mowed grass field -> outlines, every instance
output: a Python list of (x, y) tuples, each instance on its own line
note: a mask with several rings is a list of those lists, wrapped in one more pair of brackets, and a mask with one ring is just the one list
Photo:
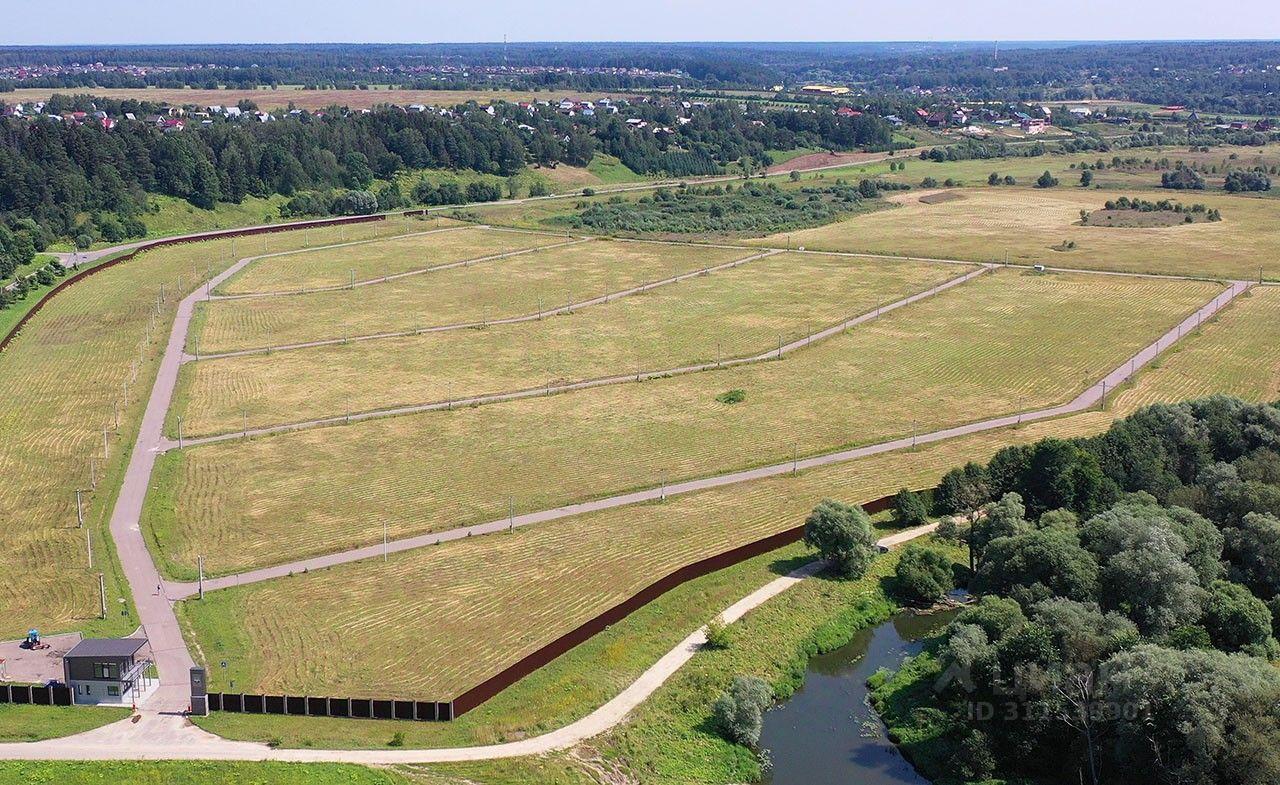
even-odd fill
[(1158, 361), (1158, 367), (1142, 375), (1134, 386), (1121, 391), (1108, 405), (1119, 415), (1125, 415), (1148, 404), (1192, 399), (1216, 393), (1228, 393), (1251, 401), (1268, 402), (1280, 400), (1280, 291), (1275, 286), (1256, 286), (1247, 294), (1236, 299), (1228, 309)]
[(184, 435), (189, 437), (390, 407), (539, 387), (558, 382), (665, 369), (759, 354), (977, 268), (968, 266), (828, 255), (785, 253), (579, 311), (534, 322), (249, 355), (202, 360), (184, 365), (174, 413), (183, 416)]
[[(197, 447), (162, 455), (143, 521), (165, 570), (177, 576), (190, 575), (197, 554), (204, 554), (207, 572), (225, 573), (380, 540), (385, 523), (392, 538), (504, 517), (511, 502), (522, 512), (672, 480), (721, 472), (903, 435), (1068, 399), (1221, 290), (1209, 283), (1086, 275), (1038, 275), (1011, 270), (993, 273), (774, 362), (465, 409), (456, 409)], [(734, 388), (746, 392), (742, 403), (722, 404), (715, 396)]]
[[(607, 240), (592, 240), (491, 261), (393, 280), (354, 289), (281, 296), (204, 302), (198, 307), (189, 346), (198, 338), (202, 354), (387, 332), (529, 314), (559, 306), (753, 255), (754, 249), (647, 243)], [(424, 248), (434, 241), (424, 239)]]
[[(196, 268), (202, 275), (207, 263), (215, 267), (230, 260), (228, 240), (158, 249), (92, 276), (54, 297), (0, 356), (0, 502), (0, 638), (13, 638), (36, 626), (47, 633), (73, 628), (115, 635), (133, 630), (137, 620), (119, 613), (131, 606), (116, 599), (129, 597), (119, 576), (104, 528), (130, 447), (176, 302), (174, 292), (193, 290)], [(96, 552), (93, 570), (88, 569), (84, 531), (76, 528), (75, 489), (85, 489), (84, 510)], [(265, 234), (268, 249), (285, 250), (308, 242), (308, 231)], [(168, 298), (159, 312), (152, 344), (141, 344), (162, 285)], [(111, 614), (100, 622), (97, 571), (105, 572)], [(388, 229), (375, 223), (351, 228), (369, 237)], [(90, 461), (94, 460), (98, 491), (91, 490)], [(103, 427), (107, 427), (108, 462), (103, 461)], [(114, 407), (120, 403), (119, 430)]]
[[(343, 243), (341, 230), (329, 229), (334, 236), (335, 246), (256, 260), (217, 288), (217, 294), (293, 291), (309, 288), (349, 285), (353, 271), (356, 283), (448, 263), (565, 242), (567, 237), (470, 227), (449, 219), (407, 218), (406, 236), (390, 240), (356, 243)], [(396, 217), (388, 221), (404, 223), (406, 219)]]
[[(892, 197), (901, 207), (858, 216), (824, 226), (763, 239), (759, 244), (783, 246), (789, 241), (813, 250), (852, 251), (984, 261), (1003, 261), (1007, 252), (1009, 262), (1093, 269), (1257, 280), (1260, 267), (1267, 277), (1280, 277), (1280, 201), (1196, 192), (1161, 192), (1160, 196), (1189, 203), (1202, 203), (1221, 210), (1222, 221), (1160, 228), (1119, 228), (1078, 226), (1080, 210), (1094, 210), (1123, 193), (1063, 187), (1048, 190), (985, 186), (954, 191), (960, 198), (933, 204), (922, 203), (918, 191)], [(1075, 248), (1063, 251), (1053, 250), (1065, 242), (1075, 242)]]
[[(217, 591), (177, 606), (193, 650), (209, 664), (229, 663), (210, 670), (211, 689), (225, 689), (233, 679), (237, 690), (297, 694), (376, 695), (445, 699), (458, 693), (674, 569), (695, 560), (802, 523), (806, 514), (824, 497), (859, 502), (907, 487), (929, 487), (949, 468), (970, 459), (983, 460), (1005, 443), (1090, 432), (1088, 415), (975, 436), (781, 477), (676, 497), (661, 503), (633, 506), (394, 555), (387, 561), (356, 563), (258, 584)], [(561, 723), (592, 710), (653, 663), (628, 658), (629, 641), (616, 641), (613, 649), (550, 682), (535, 674), (537, 692), (519, 686), (460, 722), (465, 729), (412, 728), (421, 743), (462, 744), (531, 729), (549, 713)], [(674, 642), (722, 608), (708, 605), (692, 625), (661, 632)]]

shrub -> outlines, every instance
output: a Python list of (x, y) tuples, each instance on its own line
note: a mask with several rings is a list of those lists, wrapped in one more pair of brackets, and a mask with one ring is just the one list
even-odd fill
[(734, 636), (732, 628), (718, 616), (707, 624), (705, 630), (706, 644), (709, 648), (722, 650), (730, 647)]
[(869, 565), (874, 553), (874, 541), (868, 516), (861, 507), (851, 506), (832, 500), (824, 500), (811, 513), (805, 522), (804, 541), (807, 545), (818, 550), (822, 557), (828, 560), (836, 573), (851, 578), (861, 577)]
[(928, 520), (928, 510), (920, 495), (906, 488), (902, 488), (895, 497), (893, 505), (893, 520), (895, 525), (899, 527), (920, 526)]
[(1048, 188), (1057, 186), (1059, 182), (1057, 178), (1053, 177), (1049, 170), (1045, 170), (1042, 174), (1036, 181), (1036, 188)]
[(896, 591), (907, 601), (923, 604), (932, 602), (955, 587), (951, 559), (940, 550), (910, 543), (903, 551), (895, 569)]
[(751, 676), (736, 676), (728, 690), (722, 693), (711, 706), (712, 722), (727, 739), (736, 743), (754, 747), (758, 743), (762, 727), (764, 711), (769, 707), (773, 697), (771, 687), (760, 678)]
[(715, 399), (720, 403), (732, 405), (743, 401), (746, 397), (745, 391), (740, 389), (729, 390), (717, 395)]

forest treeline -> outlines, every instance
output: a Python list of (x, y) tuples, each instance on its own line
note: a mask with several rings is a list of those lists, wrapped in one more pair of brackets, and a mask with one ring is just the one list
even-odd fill
[[(367, 191), (375, 179), (390, 180), (402, 171), (424, 169), (464, 170), (501, 176), (515, 175), (529, 163), (587, 165), (598, 152), (616, 156), (635, 172), (679, 177), (721, 172), (726, 164), (744, 159), (761, 166), (770, 162), (765, 150), (819, 147), (842, 150), (887, 147), (892, 139), (888, 126), (878, 116), (839, 117), (833, 112), (802, 113), (746, 111), (730, 103), (715, 103), (681, 125), (673, 108), (644, 104), (628, 110), (646, 126), (630, 128), (621, 115), (566, 116), (547, 109), (532, 113), (514, 104), (497, 104), (492, 115), (473, 103), (449, 115), (384, 108), (365, 114), (330, 113), (287, 115), (271, 122), (217, 120), (206, 126), (191, 120), (185, 130), (166, 132), (140, 118), (159, 108), (143, 104), (97, 100), (84, 97), (58, 99), (67, 110), (97, 107), (116, 117), (132, 111), (139, 120), (121, 120), (110, 131), (93, 122), (67, 123), (45, 118), (0, 120), (0, 216), (12, 232), (33, 233), (25, 218), (41, 227), (32, 243), (39, 251), (50, 236), (115, 241), (143, 233), (149, 194), (170, 194), (207, 210), (220, 202), (238, 203), (248, 196), (297, 195), (334, 190)], [(347, 200), (357, 209), (368, 199)]]
[(1001, 449), (988, 463), (959, 466), (945, 476), (933, 499), (940, 510), (960, 516), (938, 530), (970, 547), (968, 584), (981, 600), (958, 615), (942, 638), (894, 677), (877, 677), (876, 702), (916, 763), (941, 784), (993, 778), (1042, 783), (1275, 783), (1280, 776), (1280, 673), (1272, 665), (1280, 652), (1280, 408), (1217, 396), (1178, 404), (1150, 406), (1116, 423), (1102, 436), (1073, 440), (1052, 439)]

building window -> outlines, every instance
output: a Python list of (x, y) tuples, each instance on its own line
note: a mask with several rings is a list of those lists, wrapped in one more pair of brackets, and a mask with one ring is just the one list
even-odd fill
[(120, 697), (120, 687), (116, 685), (108, 685), (107, 690), (108, 696), (115, 697)]
[(110, 663), (94, 663), (93, 669), (94, 671), (94, 678), (103, 680), (113, 678), (114, 665)]
[(82, 695), (88, 695), (92, 694), (91, 685), (86, 684), (82, 684), (77, 686), (78, 691)]

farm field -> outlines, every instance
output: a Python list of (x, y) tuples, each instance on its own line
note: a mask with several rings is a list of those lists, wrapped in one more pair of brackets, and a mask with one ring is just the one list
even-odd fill
[[(1220, 290), (1208, 283), (1001, 271), (983, 277), (775, 362), (445, 412), (437, 412), (196, 447), (160, 457), (143, 524), (165, 569), (176, 576), (190, 575), (196, 554), (203, 554), (210, 575), (374, 542), (386, 526), (392, 538), (500, 518), (512, 506), (524, 511), (688, 477), (717, 473), (884, 439), (1068, 399)], [(745, 393), (742, 403), (720, 403), (716, 396), (735, 388)]]
[[(408, 746), (431, 746), (493, 743), (561, 726), (606, 701), (707, 615), (797, 564), (805, 549), (789, 546), (676, 589), (507, 690), (481, 708), (446, 726), (412, 726)], [(765, 504), (766, 515), (793, 516), (792, 524), (804, 516), (804, 494), (854, 500), (893, 491), (896, 483), (922, 488), (935, 483), (943, 471), (968, 460), (985, 460), (1003, 444), (1025, 443), (1049, 436), (1066, 437), (1087, 435), (1105, 430), (1114, 415), (1134, 408), (1117, 403), (1104, 412), (1092, 411), (1060, 419), (966, 437), (832, 467), (807, 471), (795, 478), (780, 478), (738, 487), (743, 513), (753, 521), (759, 504)], [(1137, 386), (1145, 405), (1168, 381), (1199, 369), (1214, 381), (1194, 395), (1221, 392), (1250, 396), (1253, 381), (1191, 360), (1196, 356), (1219, 357), (1226, 337), (1240, 331), (1251, 339), (1229, 341), (1248, 356), (1270, 345), (1262, 327), (1280, 300), (1280, 292), (1267, 288), (1243, 298), (1169, 356), (1169, 360), (1141, 374)], [(397, 727), (389, 723), (361, 723), (353, 734), (351, 724), (333, 720), (216, 715), (199, 724), (227, 737), (260, 740), (280, 738), (285, 746), (378, 746)], [(682, 716), (674, 697), (695, 688), (707, 660), (700, 656), (640, 709), (639, 728), (667, 728), (666, 716)], [(664, 504), (633, 507), (625, 530), (649, 529), (649, 521), (660, 519), (682, 500), (698, 508), (697, 499), (730, 495), (730, 488), (690, 497), (673, 498)], [(299, 597), (309, 596), (310, 586), (322, 584), (332, 592), (342, 576), (325, 572), (276, 582)], [(796, 588), (750, 615), (745, 624), (757, 624), (811, 589), (825, 597), (822, 583)], [(185, 602), (186, 615), (197, 620), (200, 633), (222, 638), (211, 630), (214, 615), (231, 612), (227, 607), (205, 615), (206, 603)], [(733, 502), (710, 505), (712, 519), (694, 525), (736, 525)], [(345, 574), (377, 573), (381, 564), (365, 563), (338, 568)], [(263, 587), (245, 587), (233, 605), (247, 604)], [(572, 523), (565, 521), (519, 532), (516, 536), (532, 535)], [(434, 552), (442, 559), (460, 544), (450, 543)], [(635, 744), (634, 734), (625, 729), (614, 733)], [(494, 624), (495, 629), (518, 628), (520, 623)], [(752, 634), (738, 640), (753, 644), (759, 636)], [(417, 589), (404, 588), (411, 602)], [(554, 562), (542, 569), (556, 575)], [(757, 497), (755, 485), (767, 486)], [(1186, 372), (1175, 367), (1187, 361)]]
[(811, 254), (784, 253), (577, 312), (525, 323), (316, 347), (263, 354), (208, 359), (184, 364), (174, 414), (183, 416), (184, 435), (191, 437), (362, 411), (539, 387), (556, 381), (588, 379), (640, 370), (652, 371), (757, 354), (967, 272), (977, 267)]
[[(191, 642), (209, 663), (229, 662), (210, 670), (211, 689), (223, 689), (233, 679), (239, 691), (381, 695), (388, 683), (398, 684), (398, 696), (445, 700), (683, 564), (802, 523), (809, 510), (824, 497), (856, 501), (877, 497), (903, 486), (926, 487), (959, 461), (984, 458), (1009, 441), (1082, 432), (1090, 419), (1085, 416), (931, 445), (912, 452), (892, 453), (779, 478), (670, 498), (664, 503), (627, 507), (391, 556), (388, 562), (363, 562), (207, 594), (204, 601), (186, 600), (178, 608)], [(621, 684), (651, 663), (629, 662), (627, 672), (611, 676), (610, 685)], [(591, 694), (591, 702), (610, 696), (609, 686)], [(575, 715), (596, 707), (584, 701), (572, 708)], [(535, 711), (519, 716), (526, 723), (540, 714)]]
[[(1271, 200), (1223, 196), (1198, 192), (1162, 194), (1188, 204), (1199, 202), (1221, 210), (1222, 222), (1147, 229), (1125, 229), (1079, 226), (1079, 211), (1100, 209), (1105, 201), (1125, 194), (1083, 189), (1062, 188), (1041, 190), (985, 186), (957, 191), (961, 198), (934, 204), (921, 204), (918, 191), (893, 197), (902, 207), (858, 216), (833, 224), (789, 233), (790, 242), (818, 251), (854, 251), (987, 261), (1003, 260), (1006, 251), (1010, 262), (1146, 273), (1164, 273), (1220, 278), (1257, 279), (1260, 265), (1267, 277), (1280, 277), (1280, 204)], [(758, 241), (762, 245), (784, 246), (789, 235), (778, 235)], [(1061, 252), (1053, 247), (1072, 241), (1076, 247)]]
[(388, 219), (394, 222), (407, 222), (405, 237), (352, 245), (343, 241), (345, 227), (330, 228), (335, 246), (264, 258), (253, 262), (219, 286), (214, 294), (239, 294), (261, 292), (296, 291), (300, 289), (348, 285), (353, 272), (356, 283), (447, 263), (564, 242), (564, 236), (492, 230), (464, 225), (452, 220), (434, 217), (428, 218)]
[(607, 240), (591, 240), (568, 246), (541, 250), (504, 259), (393, 280), (351, 290), (206, 302), (198, 306), (189, 346), (198, 334), (202, 354), (369, 334), (535, 313), (541, 307), (548, 309), (646, 283), (753, 255), (753, 249), (668, 245)]
[(1275, 350), (1280, 344), (1280, 287), (1258, 286), (1237, 300), (1192, 338), (1161, 359), (1159, 367), (1143, 374), (1133, 387), (1121, 390), (1108, 406), (1120, 416), (1150, 404), (1193, 399), (1216, 393), (1228, 393), (1246, 400), (1263, 402), (1280, 400), (1280, 355)]
[[(127, 602), (117, 605), (116, 598), (127, 598), (104, 528), (120, 479), (124, 456), (133, 438), (167, 326), (172, 316), (175, 291), (192, 289), (196, 264), (202, 272), (209, 259), (229, 259), (230, 242), (223, 240), (159, 249), (99, 273), (58, 295), (24, 327), (22, 334), (0, 356), (0, 477), (4, 477), (0, 498), (0, 633), (0, 638), (13, 638), (36, 626), (46, 633), (77, 628), (88, 633), (121, 634), (137, 626)], [(314, 240), (307, 230), (264, 235), (269, 249), (284, 250)], [(75, 489), (84, 489), (83, 510), (96, 557), (92, 571), (88, 566), (85, 531), (77, 528)], [(145, 346), (143, 339), (162, 284), (169, 296), (156, 319), (155, 340)], [(104, 572), (112, 614), (99, 621), (98, 571)], [(351, 227), (352, 232), (371, 237), (389, 229), (378, 222)], [(103, 461), (105, 427), (109, 460)], [(116, 403), (121, 403), (117, 428)]]

